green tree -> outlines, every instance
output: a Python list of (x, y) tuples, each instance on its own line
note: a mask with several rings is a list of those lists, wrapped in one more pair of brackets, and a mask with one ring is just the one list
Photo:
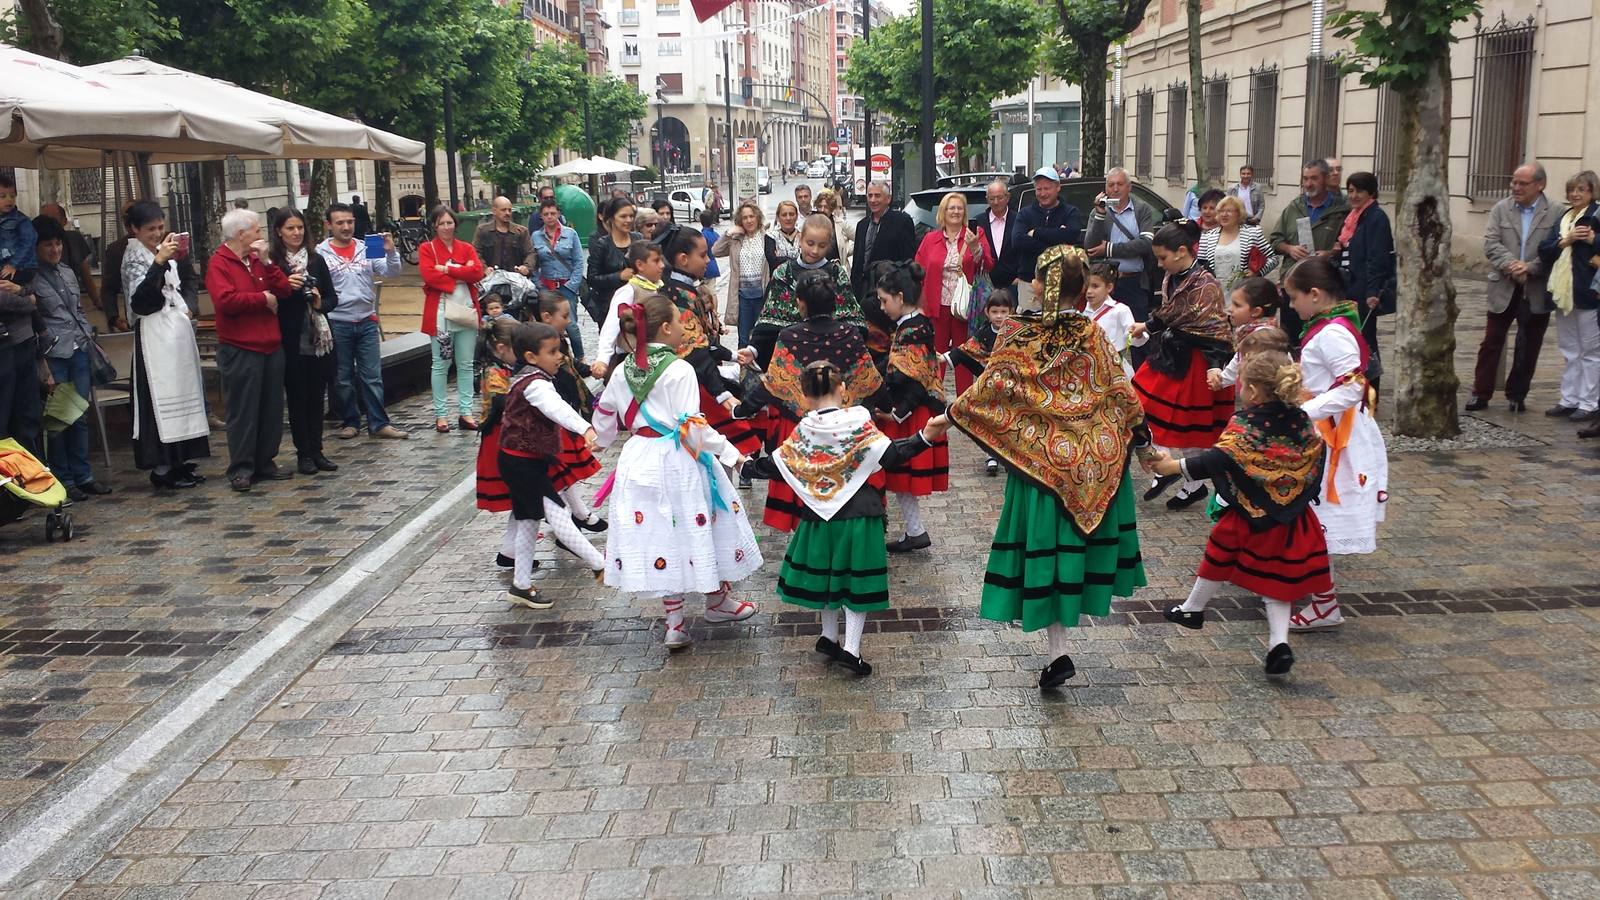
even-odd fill
[[(934, 64), (935, 130), (954, 136), (967, 158), (980, 158), (992, 127), (991, 101), (1024, 89), (1039, 68), (1040, 36), (1048, 26), (1044, 9), (1032, 0), (938, 0), (934, 7)], [(921, 30), (919, 17), (911, 16), (895, 19), (873, 30), (869, 39), (852, 44), (845, 81), (851, 89), (863, 96), (868, 107), (891, 114), (889, 133), (895, 139), (915, 139), (921, 112)]]
[(549, 41), (531, 48), (515, 69), (516, 90), (512, 126), (497, 137), (488, 148), (481, 172), (503, 192), (515, 197), (521, 185), (532, 180), (545, 165), (552, 151), (566, 140), (575, 120), (580, 139), (584, 52), (570, 43)]
[(1055, 0), (1060, 40), (1045, 54), (1053, 71), (1065, 80), (1080, 85), (1082, 100), (1082, 153), (1081, 168), (1085, 177), (1103, 176), (1106, 159), (1106, 101), (1107, 55), (1111, 46), (1126, 37), (1142, 20), (1150, 0)]
[[(629, 143), (633, 126), (647, 114), (647, 103), (645, 95), (622, 79), (610, 74), (603, 76), (590, 76), (588, 100), (593, 146), (596, 154), (617, 158), (622, 148)], [(581, 134), (582, 125), (580, 121), (576, 126)]]
[(176, 19), (162, 12), (155, 0), (19, 0), (14, 20), (0, 25), (0, 33), (5, 41), (43, 55), (82, 65), (123, 57), (136, 48), (171, 39), (177, 32)]
[(1337, 36), (1351, 40), (1354, 49), (1343, 60), (1346, 70), (1359, 72), (1364, 85), (1390, 85), (1401, 119), (1395, 240), (1398, 259), (1398, 298), (1392, 376), (1397, 429), (1403, 434), (1421, 437), (1452, 437), (1459, 434), (1454, 326), (1459, 313), (1450, 262), (1452, 233), (1448, 184), (1451, 94), (1450, 52), (1455, 39), (1452, 26), (1478, 13), (1477, 0), (1407, 0), (1386, 3), (1382, 11), (1346, 11), (1333, 18)]

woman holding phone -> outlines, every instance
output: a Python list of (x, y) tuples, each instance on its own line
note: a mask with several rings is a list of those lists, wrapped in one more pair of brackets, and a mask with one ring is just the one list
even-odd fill
[(284, 387), (291, 434), (298, 460), (298, 471), (305, 475), (336, 471), (339, 466), (323, 454), (323, 400), (334, 373), (331, 330), (326, 315), (338, 304), (329, 269), (320, 254), (309, 252), (304, 216), (293, 208), (283, 208), (274, 215), (270, 226), (271, 261), (286, 273), (301, 273), (307, 280), (302, 288), (279, 300), (277, 315), (286, 359)]

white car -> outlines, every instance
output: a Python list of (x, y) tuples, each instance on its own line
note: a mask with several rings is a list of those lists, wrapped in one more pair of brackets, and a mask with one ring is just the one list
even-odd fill
[(678, 188), (671, 191), (668, 198), (673, 208), (675, 221), (679, 223), (698, 223), (700, 215), (704, 212), (706, 207), (701, 198), (701, 188), (687, 189)]
[(769, 168), (765, 166), (759, 166), (757, 169), (757, 181), (758, 193), (765, 194), (772, 192), (771, 176)]
[(811, 178), (826, 178), (829, 174), (829, 166), (824, 162), (819, 160), (811, 163), (806, 170), (806, 177)]

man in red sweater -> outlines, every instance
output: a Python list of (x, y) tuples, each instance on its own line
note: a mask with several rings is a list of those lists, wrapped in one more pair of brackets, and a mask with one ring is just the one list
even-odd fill
[(221, 227), (224, 241), (210, 260), (205, 279), (216, 313), (217, 359), (227, 406), (226, 427), (230, 459), (227, 473), (231, 488), (244, 493), (257, 481), (290, 479), (294, 472), (275, 463), (283, 431), (285, 362), (277, 316), (278, 299), (302, 288), (303, 273), (288, 275), (266, 259), (268, 251), (257, 214), (249, 209), (233, 209), (222, 218)]

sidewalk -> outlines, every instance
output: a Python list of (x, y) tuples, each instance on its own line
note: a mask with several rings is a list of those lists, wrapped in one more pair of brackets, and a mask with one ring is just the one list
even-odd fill
[[(1538, 412), (1513, 416), (1500, 400), (1480, 418), (1538, 441), (1530, 446), (1391, 456), (1391, 506), (1376, 555), (1334, 562), (1351, 621), (1339, 632), (1297, 637), (1295, 676), (1280, 688), (1260, 679), (1261, 623), (1256, 601), (1225, 599), (1200, 635), (1159, 622), (1158, 608), (1187, 592), (1207, 527), (1200, 513), (1139, 504), (1141, 540), (1152, 585), (1073, 637), (1080, 675), (1058, 696), (1034, 689), (1043, 641), (975, 618), (976, 596), (1001, 489), (969, 441), (952, 439), (952, 492), (924, 503), (934, 550), (890, 562), (894, 611), (870, 618), (864, 647), (877, 672), (862, 682), (823, 668), (809, 651), (816, 619), (770, 599), (783, 539), (762, 536), (769, 565), (740, 589), (764, 605), (751, 622), (707, 628), (690, 615), (697, 646), (671, 658), (660, 649), (659, 609), (597, 587), (565, 554), (544, 553), (538, 587), (561, 600), (548, 614), (508, 607), (492, 559), (501, 521), (481, 515), (417, 541), (393, 590), (348, 614), (354, 625), (283, 665), (287, 689), (191, 755), (210, 759), (186, 782), (153, 792), (108, 855), (84, 847), (35, 893), (76, 897), (574, 897), (810, 895), (1056, 897), (1600, 897), (1600, 692), (1594, 687), (1600, 599), (1592, 532), (1600, 516), (1596, 448)], [(216, 486), (157, 498), (138, 487), (78, 508), (95, 530), (66, 548), (0, 528), (0, 593), (22, 596), (0, 619), (1, 798), (50, 802), (77, 765), (145, 709), (207, 677), (207, 664), (259, 634), (261, 622), (468, 465), (473, 442), (428, 434), (399, 445), (330, 442), (345, 470), (236, 498)], [(1484, 317), (1481, 285), (1463, 285), (1458, 370), (1469, 371)], [(1550, 340), (1529, 405), (1548, 407), (1561, 363)], [(425, 400), (404, 408), (407, 425), (426, 423)]]

